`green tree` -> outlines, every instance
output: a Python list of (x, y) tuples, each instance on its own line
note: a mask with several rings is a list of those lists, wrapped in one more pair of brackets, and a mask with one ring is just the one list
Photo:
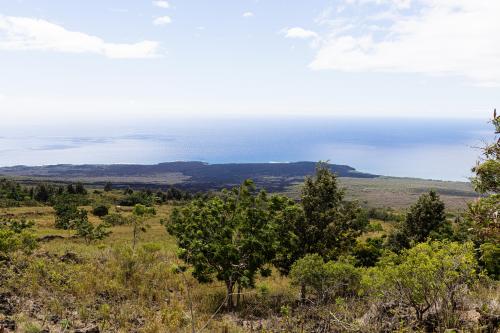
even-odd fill
[(75, 194), (84, 195), (88, 194), (87, 193), (87, 192), (84, 186), (81, 182), (78, 182), (75, 187)]
[(104, 191), (107, 192), (108, 192), (112, 191), (113, 187), (111, 182), (107, 182), (104, 187)]
[(149, 218), (157, 214), (153, 207), (147, 207), (140, 204), (136, 204), (132, 212), (133, 214), (130, 220), (130, 223), (132, 226), (133, 235), (132, 244), (134, 250), (139, 239), (140, 233), (145, 233), (150, 226), (147, 222)]
[[(306, 177), (301, 196), (300, 208), (291, 205), (285, 210), (278, 228), (280, 234), (277, 260), (275, 260), (275, 264), (282, 273), (288, 273), (293, 262), (309, 254), (318, 254), (325, 260), (335, 259), (344, 254), (348, 253), (356, 243), (356, 239), (363, 231), (368, 223), (368, 219), (363, 215), (357, 203), (346, 201), (344, 191), (339, 185), (336, 175), (330, 171), (328, 164), (320, 162), (317, 166), (315, 177)], [(302, 285), (301, 292), (301, 299), (305, 300), (306, 287)]]
[(500, 240), (500, 222), (499, 217), (500, 203), (500, 116), (497, 115), (495, 110), (492, 122), (495, 128), (495, 139), (492, 143), (483, 148), (483, 157), (472, 170), (476, 174), (471, 180), (476, 191), (483, 196), (470, 204), (464, 219), (471, 225), (472, 237), (480, 253), (480, 261), (486, 272), (496, 279), (500, 278), (499, 274), (500, 270), (500, 257), (498, 256)]
[(476, 280), (477, 263), (474, 252), (474, 248), (472, 242), (461, 244), (456, 242), (440, 241), (434, 241), (425, 243), (421, 243), (410, 249), (404, 251), (399, 255), (388, 253), (380, 259), (376, 267), (368, 269), (363, 281), (364, 288), (377, 298), (379, 298), (384, 302), (398, 302), (403, 308), (412, 308), (418, 321), (422, 322), (427, 312), (432, 309), (441, 315), (452, 314), (456, 311), (459, 299), (468, 291), (467, 287), (473, 284)]
[(398, 251), (404, 248), (408, 248), (413, 244), (424, 242), (429, 236), (433, 239), (438, 239), (451, 238), (453, 233), (451, 223), (447, 220), (445, 212), (445, 205), (435, 191), (431, 190), (428, 194), (421, 195), (416, 203), (410, 207), (405, 219), (389, 237), (388, 242), (391, 249)]
[(73, 228), (72, 221), (78, 217), (78, 205), (71, 195), (62, 195), (57, 198), (55, 203), (53, 207), (55, 211), (55, 228), (67, 230)]
[(345, 199), (344, 189), (340, 188), (338, 182), (336, 175), (331, 171), (326, 163), (318, 163), (315, 177), (310, 177), (306, 178), (301, 197), (301, 203), (305, 220), (303, 225), (304, 229), (297, 233), (301, 237), (300, 246), (303, 250), (303, 254), (313, 253), (317, 253), (326, 259), (335, 259), (340, 255), (348, 252), (356, 243), (356, 239), (362, 232), (366, 225), (367, 220), (359, 218), (360, 212), (360, 208), (356, 203), (347, 201)]
[(259, 271), (263, 274), (270, 274), (268, 270), (264, 269), (264, 265), (273, 259), (276, 242), (276, 236), (273, 220), (270, 216), (269, 200), (265, 192), (256, 193), (253, 183), (247, 179), (241, 186), (228, 191), (224, 191), (220, 196), (211, 198), (194, 200), (183, 208), (178, 208), (173, 211), (170, 222), (167, 226), (167, 230), (176, 237), (182, 259), (193, 266), (193, 275), (199, 282), (209, 282), (214, 278), (225, 283), (226, 287), (226, 306), (228, 310), (233, 310), (233, 292), (236, 285), (244, 287), (254, 287), (255, 277)]
[(40, 202), (46, 203), (49, 199), (50, 198), (50, 194), (48, 189), (46, 185), (42, 184), (37, 186), (35, 192), (34, 199)]
[(85, 240), (87, 244), (93, 241), (97, 240), (101, 240), (109, 236), (111, 233), (108, 228), (107, 225), (102, 223), (96, 226), (89, 222), (88, 217), (87, 211), (83, 209), (79, 209), (77, 214), (74, 220), (72, 220), (71, 224), (76, 231), (77, 235)]

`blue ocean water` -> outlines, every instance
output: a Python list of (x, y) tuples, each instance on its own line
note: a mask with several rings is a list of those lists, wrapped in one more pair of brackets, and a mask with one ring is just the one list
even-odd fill
[(214, 163), (245, 162), (279, 162), (328, 160), (332, 163), (349, 165), (361, 171), (382, 175), (447, 180), (466, 180), (480, 153), (479, 147), (492, 138), (492, 127), (486, 120), (404, 119), (334, 118), (322, 117), (249, 118), (203, 119), (190, 118), (158, 121), (145, 120), (132, 123), (100, 125), (89, 128), (75, 126), (71, 129), (51, 128), (33, 128), (27, 132), (23, 129), (0, 129), (0, 166), (17, 165), (137, 163), (144, 164), (184, 160), (196, 160)]

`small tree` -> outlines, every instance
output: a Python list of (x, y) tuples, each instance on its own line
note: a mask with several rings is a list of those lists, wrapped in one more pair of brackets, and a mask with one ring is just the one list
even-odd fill
[(483, 157), (472, 170), (476, 174), (472, 179), (472, 183), (476, 191), (484, 196), (469, 205), (465, 220), (470, 223), (472, 232), (472, 238), (479, 249), (480, 253), (480, 260), (487, 273), (494, 278), (500, 279), (500, 261), (498, 258), (500, 239), (500, 221), (499, 216), (500, 204), (500, 116), (497, 115), (495, 110), (492, 122), (495, 128), (495, 137), (494, 142), (483, 148)]
[(263, 192), (256, 194), (252, 181), (247, 180), (241, 186), (230, 191), (223, 191), (222, 195), (204, 200), (200, 199), (194, 201), (182, 208), (173, 210), (170, 222), (167, 226), (167, 230), (176, 237), (181, 259), (194, 266), (193, 275), (199, 282), (209, 282), (214, 278), (225, 283), (226, 287), (226, 306), (228, 310), (233, 310), (233, 291), (235, 286), (254, 287), (255, 277), (258, 271), (266, 275), (271, 273), (263, 267), (273, 258), (276, 239), (274, 228), (270, 214), (268, 196)]
[(104, 191), (107, 192), (108, 192), (112, 191), (113, 187), (111, 182), (107, 182), (104, 187)]
[(80, 209), (77, 214), (76, 218), (71, 223), (76, 231), (77, 235), (85, 240), (88, 245), (91, 241), (101, 240), (107, 237), (111, 234), (106, 225), (102, 223), (96, 226), (89, 222), (88, 217), (87, 211), (83, 209)]
[(405, 219), (399, 226), (389, 237), (388, 242), (391, 249), (398, 251), (404, 248), (408, 248), (413, 244), (426, 241), (428, 237), (435, 239), (451, 238), (453, 234), (451, 224), (446, 218), (445, 206), (436, 192), (431, 190), (428, 194), (421, 195), (416, 203), (410, 207)]
[(134, 208), (132, 212), (133, 214), (130, 220), (130, 222), (133, 228), (133, 235), (132, 244), (133, 249), (135, 249), (137, 241), (138, 243), (140, 233), (145, 233), (150, 226), (147, 222), (148, 219), (153, 216), (157, 214), (153, 207), (147, 207), (138, 203)]
[(404, 250), (401, 255), (387, 254), (380, 260), (376, 267), (368, 269), (363, 282), (366, 290), (371, 291), (372, 295), (386, 302), (397, 302), (404, 308), (410, 308), (414, 310), (417, 320), (422, 323), (425, 315), (431, 309), (440, 314), (453, 313), (457, 308), (458, 301), (467, 291), (467, 287), (475, 282), (477, 263), (475, 258), (473, 244), (469, 242), (464, 244), (453, 242), (445, 242), (435, 241), (420, 244), (408, 250)]
[[(345, 193), (343, 189), (339, 187), (336, 175), (332, 173), (328, 164), (319, 162), (317, 167), (315, 176), (306, 178), (301, 196), (300, 208), (289, 205), (281, 219), (278, 229), (280, 234), (279, 241), (280, 245), (277, 259), (275, 263), (281, 272), (286, 274), (294, 261), (307, 255), (317, 253), (325, 260), (336, 259), (341, 255), (348, 253), (355, 244), (357, 238), (361, 234), (369, 221), (362, 215), (359, 206), (355, 203), (344, 200)], [(302, 299), (305, 299), (305, 286), (302, 286)]]
[(84, 186), (81, 182), (78, 182), (75, 187), (75, 194), (82, 195), (86, 195), (87, 193), (87, 191)]
[(302, 237), (300, 248), (302, 248), (304, 253), (317, 253), (326, 259), (335, 259), (341, 254), (345, 253), (355, 245), (357, 237), (360, 235), (366, 226), (366, 219), (358, 219), (360, 211), (359, 207), (355, 203), (346, 201), (344, 199), (345, 194), (343, 189), (339, 187), (336, 175), (332, 173), (326, 163), (319, 163), (317, 168), (315, 177), (310, 177), (306, 178), (301, 198), (301, 203), (305, 217), (304, 230), (298, 233)]
[(78, 206), (76, 202), (72, 200), (70, 196), (64, 195), (59, 197), (53, 207), (55, 211), (55, 228), (67, 230), (72, 228), (72, 221), (78, 217)]

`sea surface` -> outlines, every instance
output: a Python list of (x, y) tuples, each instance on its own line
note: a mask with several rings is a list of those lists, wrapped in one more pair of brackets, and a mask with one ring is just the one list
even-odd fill
[(471, 175), (470, 170), (477, 160), (481, 152), (479, 148), (492, 139), (492, 127), (487, 120), (386, 119), (309, 117), (265, 118), (203, 119), (191, 118), (159, 121), (145, 120), (127, 123), (109, 123), (92, 126), (79, 124), (22, 128), (0, 126), (0, 165), (95, 164), (129, 163), (148, 164), (172, 161), (203, 161), (211, 163), (248, 162), (280, 162), (328, 160), (332, 163), (349, 165), (360, 171), (383, 175), (448, 180), (467, 180)]

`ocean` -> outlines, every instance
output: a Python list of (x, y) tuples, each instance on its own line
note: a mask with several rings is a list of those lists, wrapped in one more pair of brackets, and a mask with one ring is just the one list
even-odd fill
[(482, 152), (478, 149), (493, 137), (491, 124), (486, 120), (406, 119), (333, 118), (329, 117), (245, 118), (235, 118), (228, 119), (191, 118), (155, 121), (146, 119), (132, 123), (106, 124), (63, 127), (2, 128), (0, 123), (0, 165), (97, 164), (129, 163), (148, 164), (172, 161), (204, 161), (209, 163), (323, 161), (349, 165), (363, 172), (391, 176), (466, 181), (471, 175), (470, 170)]

